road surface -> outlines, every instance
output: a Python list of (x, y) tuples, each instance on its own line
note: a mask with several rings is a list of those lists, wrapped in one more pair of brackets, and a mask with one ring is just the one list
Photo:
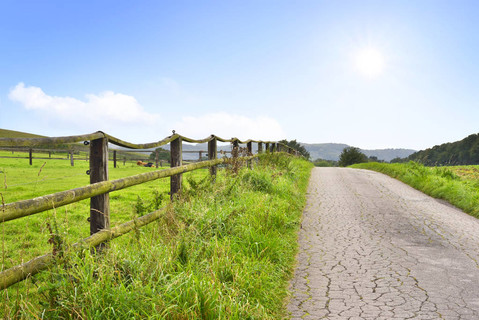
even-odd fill
[(292, 319), (479, 319), (479, 220), (470, 216), (442, 201), (429, 197), (398, 181), (382, 174), (364, 170), (344, 168), (315, 168), (312, 173), (308, 193), (308, 202), (304, 212), (302, 226), (299, 235), (299, 249), (297, 269), (291, 284), (292, 296), (288, 307)]

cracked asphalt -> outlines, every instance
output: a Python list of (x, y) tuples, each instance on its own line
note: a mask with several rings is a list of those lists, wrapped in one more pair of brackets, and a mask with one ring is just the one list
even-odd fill
[(303, 214), (302, 227), (299, 233), (299, 250), (295, 275), (290, 285), (292, 295), (288, 308), (292, 319), (479, 319), (479, 220), (468, 215), (448, 204), (430, 197), (388, 176), (371, 171), (345, 168), (315, 168), (312, 172), (308, 192), (308, 202)]

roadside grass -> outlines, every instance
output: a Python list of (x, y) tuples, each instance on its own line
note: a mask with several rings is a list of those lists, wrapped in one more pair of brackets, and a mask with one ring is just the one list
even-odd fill
[(383, 173), (400, 180), (421, 191), (433, 197), (445, 200), (473, 216), (479, 217), (479, 173), (478, 166), (461, 166), (439, 167), (427, 167), (414, 162), (400, 164), (368, 163), (356, 164), (350, 167), (373, 170)]
[[(88, 250), (65, 253), (58, 265), (45, 272), (3, 291), (0, 296), (4, 318), (51, 319), (133, 319), (137, 318), (160, 319), (278, 319), (287, 317), (286, 304), (288, 281), (292, 275), (297, 247), (297, 234), (305, 201), (306, 188), (312, 164), (286, 155), (262, 155), (252, 170), (244, 168), (235, 173), (220, 169), (214, 184), (205, 169), (184, 177), (185, 186), (181, 199), (173, 204), (167, 204), (164, 214), (158, 221), (111, 242), (107, 251), (93, 256)], [(124, 220), (146, 213), (167, 202), (159, 202), (153, 188), (145, 187), (128, 195), (122, 195), (127, 189), (119, 192), (119, 209), (111, 209), (112, 217), (120, 210)], [(84, 209), (76, 208), (63, 212), (61, 207), (55, 213), (50, 213), (52, 223), (65, 219), (62, 238), (78, 224), (71, 217), (73, 211), (86, 211), (80, 214), (82, 224), (88, 213), (87, 202)], [(71, 243), (72, 239), (66, 238), (66, 244)], [(13, 245), (4, 240), (4, 246)]]

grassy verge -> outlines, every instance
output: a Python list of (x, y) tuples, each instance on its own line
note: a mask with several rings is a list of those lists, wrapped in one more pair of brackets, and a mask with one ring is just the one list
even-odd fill
[[(474, 174), (478, 170), (472, 166), (462, 167), (428, 167), (412, 162), (404, 164), (366, 163), (353, 165), (352, 167), (372, 170), (387, 174), (392, 177), (400, 180), (425, 193), (433, 197), (445, 200), (466, 212), (476, 217), (479, 217), (479, 180)], [(469, 176), (467, 172), (473, 172)]]
[[(169, 206), (160, 220), (110, 243), (110, 249), (103, 254), (94, 256), (88, 250), (78, 253), (67, 253), (62, 257), (59, 265), (2, 293), (3, 318), (88, 319), (132, 319), (137, 318), (160, 319), (275, 319), (287, 317), (285, 303), (288, 281), (292, 275), (297, 244), (296, 237), (305, 200), (305, 194), (311, 166), (309, 162), (282, 155), (263, 155), (253, 170), (243, 168), (237, 173), (221, 170), (214, 184), (208, 176), (185, 177), (187, 186), (180, 201)], [(151, 203), (145, 202), (143, 207), (149, 207)]]

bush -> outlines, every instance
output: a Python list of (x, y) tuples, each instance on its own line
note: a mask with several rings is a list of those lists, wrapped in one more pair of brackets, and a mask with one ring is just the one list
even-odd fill
[(355, 164), (360, 163), (368, 162), (367, 157), (367, 156), (360, 151), (359, 148), (353, 147), (346, 147), (348, 148), (344, 148), (340, 156), (339, 162), (338, 164), (343, 167), (344, 167)]

